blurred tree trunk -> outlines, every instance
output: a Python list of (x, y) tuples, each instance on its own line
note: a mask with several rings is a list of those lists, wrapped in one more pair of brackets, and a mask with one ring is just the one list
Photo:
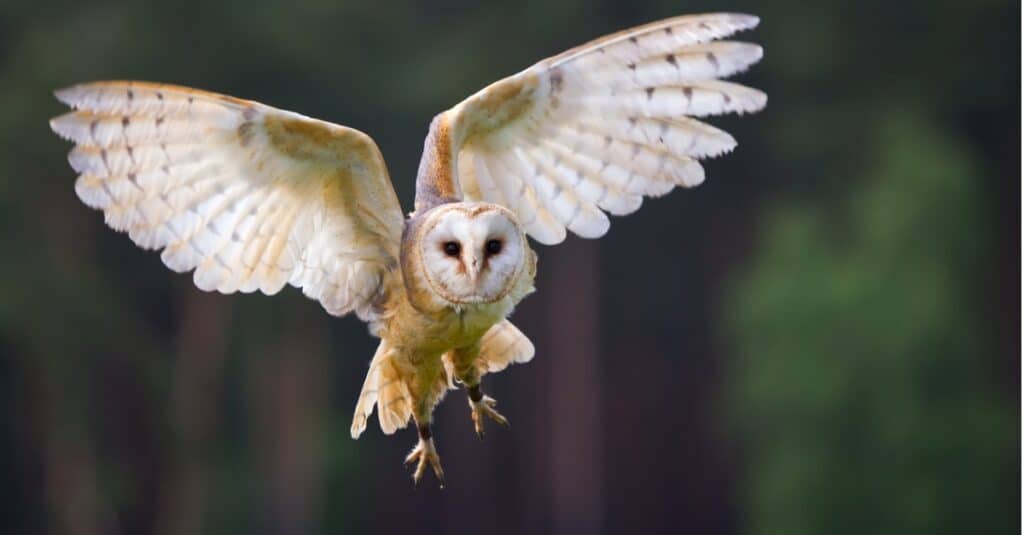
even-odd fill
[[(38, 428), (37, 437), (43, 471), (48, 530), (55, 534), (82, 535), (119, 534), (109, 499), (101, 493), (102, 477), (98, 465), (101, 454), (98, 446), (100, 414), (95, 409), (97, 387), (93, 384), (101, 376), (92, 374), (98, 361), (80, 351), (80, 335), (92, 324), (64, 315), (66, 310), (76, 310), (77, 286), (67, 278), (88, 264), (88, 253), (95, 241), (88, 225), (83, 225), (82, 213), (74, 211), (71, 197), (58, 195), (54, 181), (44, 181), (43, 193), (35, 198), (31, 213), (39, 215), (33, 222), (42, 232), (35, 245), (43, 260), (33, 273), (44, 281), (33, 284), (33, 299), (42, 303), (60, 302), (60, 307), (23, 305), (18, 315), (21, 324), (13, 331), (35, 339), (22, 362), (29, 387), (29, 410)], [(59, 299), (40, 297), (42, 287), (58, 295)], [(112, 349), (120, 344), (111, 342)]]
[(281, 324), (279, 339), (266, 354), (255, 355), (251, 407), (258, 469), (262, 471), (264, 508), (263, 513), (268, 533), (285, 534), (320, 533), (320, 511), (323, 492), (323, 465), (322, 444), (327, 443), (327, 437), (322, 435), (324, 429), (327, 377), (324, 337), (316, 326), (325, 321), (319, 309), (302, 302), (305, 313), (297, 312), (290, 314), (295, 319)]
[(90, 433), (73, 425), (68, 425), (67, 408), (64, 403), (68, 398), (55, 389), (50, 375), (42, 380), (48, 384), (40, 389), (42, 393), (35, 401), (40, 413), (45, 484), (47, 492), (50, 524), (49, 531), (55, 534), (82, 535), (97, 535), (103, 533), (115, 533), (104, 503), (98, 495), (98, 485), (95, 453), (89, 443)]
[(225, 336), (227, 325), (226, 299), (220, 295), (205, 293), (189, 288), (184, 293), (172, 396), (172, 419), (177, 438), (176, 460), (171, 465), (166, 493), (163, 497), (155, 529), (160, 535), (193, 534), (202, 533), (210, 484), (206, 460), (220, 417), (222, 379), (221, 375), (227, 351)]
[(552, 418), (550, 428), (550, 483), (552, 501), (553, 533), (601, 533), (604, 522), (604, 475), (602, 414), (604, 394), (602, 384), (599, 324), (599, 292), (598, 247), (596, 243), (570, 238), (561, 246), (546, 252), (548, 267), (547, 287), (543, 293), (547, 302), (545, 309), (547, 330), (545, 352), (550, 368), (546, 380)]

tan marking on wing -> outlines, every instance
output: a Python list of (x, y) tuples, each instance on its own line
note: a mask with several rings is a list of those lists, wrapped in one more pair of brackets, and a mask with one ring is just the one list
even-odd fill
[(460, 132), (460, 136), (457, 140), (460, 144), (470, 137), (485, 135), (496, 128), (500, 128), (521, 118), (533, 108), (533, 101), (539, 82), (538, 76), (532, 72), (512, 80), (495, 83), (477, 94), (477, 99), (465, 105), (474, 107), (474, 115), (454, 113), (457, 118), (456, 130)]
[[(727, 113), (748, 113), (760, 110), (767, 101), (763, 92), (717, 79), (743, 71), (762, 57), (759, 45), (716, 40), (757, 25), (757, 17), (726, 13), (670, 18), (605, 36), (542, 61), (521, 72), (486, 87), (441, 115), (445, 118), (443, 143), (429, 144), (424, 160), (445, 162), (444, 172), (419, 176), (425, 194), (433, 191), (464, 192), (465, 199), (501, 204), (514, 211), (531, 237), (547, 245), (562, 242), (568, 230), (586, 239), (603, 236), (610, 226), (604, 211), (620, 216), (639, 209), (644, 196), (661, 196), (678, 186), (691, 187), (703, 182), (705, 172), (695, 159), (721, 154), (737, 145), (730, 135), (691, 118)], [(442, 153), (447, 147), (456, 157), (446, 160)]]
[(369, 138), (362, 136), (339, 135), (339, 131), (330, 124), (285, 116), (268, 116), (263, 123), (263, 127), (267, 132), (271, 145), (285, 154), (294, 158), (309, 160), (321, 160), (342, 165), (352, 162), (364, 162), (376, 164), (379, 157), (374, 144)]
[(103, 210), (109, 226), (129, 233), (132, 241), (145, 248), (163, 249), (162, 260), (175, 271), (194, 271), (195, 285), (205, 290), (276, 293), (289, 282), (320, 302), (332, 315), (355, 311), (369, 320), (395, 275), (403, 218), (381, 154), (371, 139), (362, 132), (249, 101), (183, 87), (139, 82), (102, 82), (75, 86), (56, 92), (58, 98), (76, 110), (50, 121), (55, 132), (77, 143), (68, 160), (81, 175), (75, 189), (85, 204)]

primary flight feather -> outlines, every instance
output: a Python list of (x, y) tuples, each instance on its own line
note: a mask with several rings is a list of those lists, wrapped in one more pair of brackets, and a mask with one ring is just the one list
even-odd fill
[(163, 262), (177, 272), (192, 271), (196, 286), (206, 291), (278, 293), (287, 283), (297, 287), (335, 316), (355, 312), (380, 339), (353, 416), (352, 437), (358, 438), (376, 408), (382, 430), (389, 434), (415, 420), (420, 440), (406, 461), (417, 464), (413, 479), (418, 483), (428, 465), (444, 480), (430, 428), (433, 408), (456, 381), (467, 389), (475, 430), (482, 435), (484, 418), (508, 424), (480, 388), (481, 376), (533, 358), (533, 343), (505, 318), (533, 288), (536, 260), (526, 236), (544, 244), (558, 244), (568, 231), (586, 238), (599, 238), (610, 228), (607, 214), (622, 215), (638, 210), (644, 197), (664, 195), (678, 186), (693, 187), (705, 179), (699, 159), (731, 151), (737, 143), (729, 134), (694, 118), (719, 114), (758, 112), (767, 98), (761, 91), (721, 80), (746, 69), (763, 57), (759, 45), (717, 40), (757, 26), (758, 18), (736, 13), (674, 17), (603, 37), (545, 60), (489, 86), (435, 117), (429, 128), (417, 176), (415, 210), (405, 219), (376, 144), (365, 133), (254, 102), (176, 86), (131, 81), (86, 83), (55, 92), (58, 99), (74, 110), (51, 121), (52, 130), (75, 143), (68, 160), (79, 176), (74, 187), (84, 204), (103, 210), (108, 226), (127, 233), (141, 248), (160, 249)]

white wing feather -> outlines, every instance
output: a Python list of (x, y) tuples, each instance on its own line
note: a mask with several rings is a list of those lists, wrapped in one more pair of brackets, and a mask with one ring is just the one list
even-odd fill
[(528, 233), (542, 243), (551, 244), (563, 241), (567, 230), (588, 239), (604, 235), (610, 226), (604, 211), (618, 216), (638, 210), (645, 196), (661, 196), (677, 186), (692, 187), (704, 181), (704, 172), (697, 160), (731, 151), (737, 143), (728, 133), (691, 118), (727, 113), (747, 113), (761, 110), (767, 101), (763, 92), (717, 79), (743, 71), (762, 57), (762, 48), (753, 44), (715, 40), (757, 26), (757, 17), (735, 14), (711, 14), (668, 19), (604, 37), (540, 62), (519, 73), (492, 84), (446, 112), (453, 131), (453, 152), (457, 155), (459, 183), (466, 198), (503, 204), (516, 212)]
[(52, 130), (77, 144), (68, 156), (71, 165), (80, 175), (74, 188), (85, 205), (103, 210), (108, 226), (127, 233), (136, 244), (147, 249), (162, 249), (163, 262), (176, 272), (194, 271), (194, 283), (205, 291), (277, 293), (287, 282), (298, 287), (336, 316), (354, 311), (367, 320), (397, 262), (403, 217), (379, 151), (371, 139), (359, 131), (247, 101), (186, 88), (137, 82), (101, 82), (75, 86), (56, 92), (58, 99), (77, 110), (51, 120)]

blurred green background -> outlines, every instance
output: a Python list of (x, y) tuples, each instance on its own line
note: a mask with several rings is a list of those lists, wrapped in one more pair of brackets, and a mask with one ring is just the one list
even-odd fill
[[(1, 532), (18, 534), (451, 533), (963, 534), (1020, 532), (1020, 4), (1008, 1), (635, 1), (248, 1), (152, 3), (2, 0), (0, 4), (0, 430)], [(486, 380), (514, 427), (491, 432), (481, 444), (473, 434), (463, 393), (453, 393), (438, 410), (436, 432), (450, 487), (414, 489), (400, 462), (415, 440), (411, 430), (384, 438), (375, 426), (357, 443), (348, 437), (351, 411), (375, 344), (355, 318), (333, 319), (294, 289), (275, 297), (206, 295), (102, 224), (102, 216), (78, 203), (64, 155), (69, 148), (48, 130), (47, 119), (64, 111), (50, 91), (80, 81), (111, 78), (173, 82), (240, 96), (359, 128), (378, 140), (404, 206), (411, 207), (414, 172), (430, 117), (480, 88), (537, 60), (608, 32), (676, 14), (728, 10), (761, 15), (761, 27), (738, 38), (764, 44), (767, 57), (739, 80), (767, 91), (770, 104), (760, 115), (711, 120), (740, 140), (736, 153), (707, 163), (707, 184), (648, 203), (637, 215), (615, 221), (607, 238), (540, 248), (539, 292), (522, 303), (513, 319), (537, 344), (537, 359)]]

